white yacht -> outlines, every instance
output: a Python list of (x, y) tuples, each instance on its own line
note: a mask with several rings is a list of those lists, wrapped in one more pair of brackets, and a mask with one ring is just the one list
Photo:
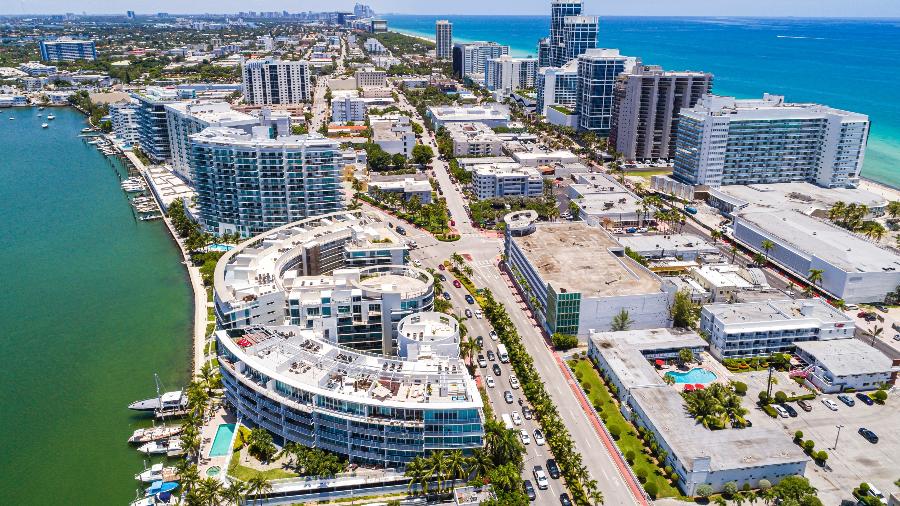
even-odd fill
[(142, 472), (134, 476), (136, 480), (147, 483), (160, 480), (167, 481), (175, 481), (178, 475), (176, 467), (164, 467), (162, 463), (156, 463)]
[(172, 437), (181, 433), (183, 429), (181, 426), (161, 426), (159, 427), (153, 427), (137, 429), (134, 432), (127, 442), (134, 444), (140, 444)]
[(41, 127), (46, 129), (47, 128), (49, 127), (48, 123), (42, 123)]
[(55, 116), (51, 114), (47, 114), (49, 115), (46, 118), (46, 119), (51, 120), (55, 119)]
[(138, 451), (147, 455), (164, 454), (171, 452), (177, 452), (181, 451), (181, 442), (180, 437), (175, 437), (164, 440), (152, 441), (143, 445), (138, 447)]

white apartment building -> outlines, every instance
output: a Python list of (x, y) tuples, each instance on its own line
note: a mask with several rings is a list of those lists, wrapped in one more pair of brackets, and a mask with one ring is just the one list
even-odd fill
[(392, 154), (402, 154), (408, 158), (411, 156), (412, 150), (416, 143), (416, 137), (411, 125), (409, 116), (397, 114), (388, 114), (386, 115), (370, 115), (369, 118), (370, 127), (373, 134), (372, 141), (377, 144), (386, 152)]
[(724, 185), (809, 181), (825, 187), (857, 186), (863, 162), (870, 121), (866, 115), (840, 110), (817, 104), (786, 103), (783, 96), (765, 94), (762, 99), (738, 100), (733, 97), (705, 95), (694, 108), (681, 110), (678, 123), (673, 177), (686, 183), (716, 187)]
[(138, 118), (138, 110), (140, 106), (137, 101), (131, 100), (124, 100), (109, 105), (109, 112), (114, 134), (119, 138), (133, 146), (137, 146), (140, 138), (140, 124)]
[(386, 71), (369, 67), (359, 69), (355, 72), (356, 86), (357, 88), (378, 87), (385, 87), (387, 75)]
[(485, 76), (484, 85), (488, 90), (508, 94), (520, 89), (534, 89), (537, 70), (537, 58), (516, 58), (506, 55), (500, 57), (487, 60), (485, 67)]
[(453, 143), (453, 157), (478, 156), (500, 156), (503, 148), (503, 141), (493, 130), (483, 123), (477, 122), (448, 123), (445, 128)]
[(539, 197), (543, 195), (543, 179), (541, 175), (536, 169), (529, 167), (523, 167), (518, 164), (513, 163), (509, 164), (495, 164), (478, 166), (473, 171), (472, 187), (478, 199), (509, 197)]
[(358, 123), (365, 123), (367, 111), (369, 107), (385, 106), (395, 103), (392, 97), (359, 97), (358, 90), (353, 90), (338, 90), (332, 92), (332, 100), (331, 104), (332, 114), (331, 123), (342, 124), (351, 122)]
[(578, 59), (570, 61), (561, 67), (546, 67), (540, 68), (536, 77), (537, 100), (536, 109), (537, 113), (546, 116), (550, 107), (554, 105), (562, 106), (573, 110), (577, 102), (578, 86)]
[(797, 356), (809, 365), (804, 372), (807, 381), (824, 393), (834, 393), (853, 390), (858, 391), (875, 390), (886, 384), (892, 383), (895, 370), (891, 359), (876, 349), (855, 339), (842, 339), (838, 340), (801, 342), (796, 344)]
[(230, 104), (226, 102), (196, 101), (192, 102), (176, 102), (165, 105), (172, 167), (175, 173), (191, 184), (194, 178), (190, 170), (191, 143), (190, 136), (198, 133), (210, 126), (235, 128), (249, 133), (253, 126), (259, 125), (259, 120), (254, 116), (232, 109)]
[(704, 306), (701, 311), (700, 328), (708, 337), (712, 354), (718, 359), (766, 356), (776, 353), (785, 353), (793, 351), (795, 343), (805, 341), (824, 341), (853, 338), (855, 326), (853, 319), (820, 298), (795, 300), (773, 300), (757, 302), (730, 304), (713, 304)]
[(454, 74), (461, 78), (485, 74), (485, 65), (487, 60), (509, 54), (509, 46), (501, 45), (494, 42), (483, 42), (463, 43), (458, 43), (453, 46), (452, 62)]
[(430, 106), (426, 113), (427, 118), (432, 121), (434, 129), (438, 129), (454, 122), (481, 122), (491, 128), (508, 126), (510, 119), (509, 109), (505, 106), (497, 103), (487, 103), (489, 104), (466, 106)]
[(387, 52), (386, 48), (375, 38), (369, 38), (363, 43), (364, 48), (367, 53), (376, 54), (382, 54)]
[(426, 179), (416, 179), (412, 177), (394, 178), (387, 176), (392, 179), (370, 181), (367, 183), (370, 195), (377, 196), (378, 193), (394, 193), (402, 195), (403, 199), (407, 201), (414, 197), (418, 198), (420, 203), (424, 204), (428, 204), (432, 203), (432, 195), (433, 189), (430, 182)]
[(539, 150), (533, 151), (521, 151), (512, 153), (512, 158), (517, 162), (525, 166), (537, 167), (541, 166), (564, 165), (577, 163), (580, 161), (579, 157), (570, 151), (566, 150), (543, 151)]
[(441, 59), (450, 59), (452, 56), (452, 23), (447, 20), (437, 20), (435, 27), (436, 58)]
[(269, 58), (260, 60), (247, 60), (242, 63), (242, 76), (245, 101), (251, 105), (263, 105), (296, 104), (311, 101), (312, 91), (310, 85), (310, 70), (308, 61), (285, 61)]

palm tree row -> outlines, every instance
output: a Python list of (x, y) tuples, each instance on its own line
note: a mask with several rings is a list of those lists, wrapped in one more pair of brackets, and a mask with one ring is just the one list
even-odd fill
[[(832, 206), (828, 212), (828, 218), (836, 224), (851, 231), (861, 233), (874, 240), (880, 240), (888, 230), (880, 223), (870, 220), (864, 220), (869, 213), (869, 209), (866, 205), (853, 203), (849, 204), (839, 201)], [(888, 212), (891, 216), (895, 216), (900, 213), (900, 202), (891, 202), (888, 206)]]
[(723, 429), (730, 423), (733, 427), (743, 426), (747, 424), (743, 417), (749, 412), (741, 404), (741, 398), (730, 385), (726, 385), (719, 383), (713, 383), (703, 390), (686, 391), (682, 393), (685, 403), (685, 410), (699, 422), (709, 429)]
[[(465, 457), (459, 449), (447, 452), (440, 450), (432, 453), (426, 457), (417, 457), (408, 463), (404, 474), (410, 478), (408, 490), (418, 487), (416, 493), (421, 492), (425, 494), (434, 493), (441, 494), (453, 488), (454, 481), (464, 479), (475, 474), (473, 462), (477, 462), (474, 457)], [(433, 483), (437, 488), (432, 488)]]

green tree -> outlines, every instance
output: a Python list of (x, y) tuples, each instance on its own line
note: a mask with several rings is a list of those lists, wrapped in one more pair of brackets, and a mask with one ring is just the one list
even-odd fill
[(258, 473), (250, 478), (247, 482), (247, 495), (254, 495), (254, 505), (258, 501), (262, 501), (262, 496), (272, 491), (272, 486), (269, 479), (261, 473)]
[(823, 282), (823, 278), (824, 270), (822, 269), (810, 269), (809, 274), (807, 278), (809, 282), (815, 285), (819, 285)]
[(888, 397), (888, 395), (886, 391), (882, 389), (879, 389), (871, 395), (872, 399), (879, 404), (884, 404)]
[(629, 312), (623, 308), (619, 313), (615, 315), (612, 321), (611, 328), (612, 331), (627, 331), (631, 326), (634, 322), (630, 317)]
[(398, 169), (404, 167), (406, 163), (406, 157), (401, 153), (397, 153), (391, 156), (391, 164)]
[(240, 506), (244, 500), (244, 495), (246, 488), (243, 482), (236, 480), (232, 480), (229, 484), (221, 493), (221, 499), (227, 504), (231, 504), (235, 506)]
[(800, 476), (789, 476), (784, 478), (776, 485), (772, 489), (774, 497), (783, 501), (794, 501), (798, 502), (807, 496), (815, 496), (816, 492), (815, 488), (811, 486), (807, 478)]
[(270, 461), (277, 451), (273, 441), (272, 435), (264, 429), (259, 427), (251, 430), (248, 443), (248, 452), (252, 455), (256, 457), (261, 461), (266, 462)]
[(681, 348), (678, 353), (679, 359), (683, 364), (687, 364), (691, 363), (695, 361), (695, 357), (693, 351), (689, 348)]
[(738, 491), (738, 487), (736, 482), (731, 481), (724, 484), (722, 490), (722, 494), (727, 498), (732, 498)]
[(578, 337), (570, 334), (554, 333), (551, 339), (554, 346), (559, 350), (565, 351), (578, 346)]
[(434, 155), (432, 148), (430, 146), (418, 144), (419, 145), (414, 146), (412, 152), (412, 158), (415, 163), (420, 165), (424, 165), (430, 163)]
[(761, 246), (764, 249), (766, 261), (768, 261), (769, 251), (775, 247), (775, 244), (770, 240), (766, 239), (762, 241)]
[(705, 499), (710, 497), (714, 493), (712, 486), (704, 483), (698, 486), (695, 490), (696, 497), (697, 496)]
[(675, 294), (673, 303), (670, 309), (670, 316), (673, 321), (673, 326), (680, 328), (694, 328), (699, 318), (700, 307), (691, 300), (690, 293), (686, 291), (680, 291)]

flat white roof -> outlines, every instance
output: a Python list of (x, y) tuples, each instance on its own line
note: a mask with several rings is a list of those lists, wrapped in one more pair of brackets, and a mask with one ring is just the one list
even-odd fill
[(807, 341), (795, 343), (796, 347), (814, 357), (816, 361), (837, 377), (865, 374), (889, 373), (892, 369), (892, 360), (876, 349), (855, 338), (819, 341)]
[[(817, 320), (824, 323), (842, 323), (850, 326), (854, 325), (853, 320), (845, 314), (819, 298), (787, 300), (773, 300), (733, 304), (712, 304), (704, 306), (703, 310), (715, 315), (718, 320), (726, 324), (766, 323), (811, 320)], [(807, 315), (801, 312), (807, 310)]]

